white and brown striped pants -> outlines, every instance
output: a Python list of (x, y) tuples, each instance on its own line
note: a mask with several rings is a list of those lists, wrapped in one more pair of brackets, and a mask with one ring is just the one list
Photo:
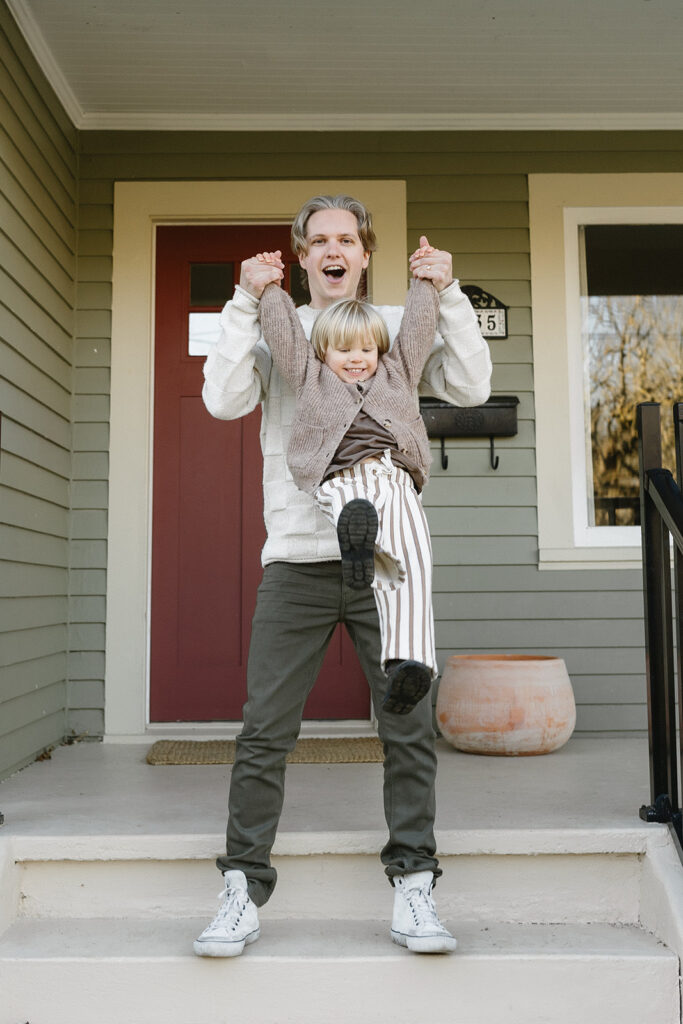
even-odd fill
[(336, 526), (342, 507), (353, 499), (365, 499), (372, 503), (378, 514), (379, 525), (375, 548), (375, 577), (372, 585), (379, 616), (382, 647), (381, 658), (382, 668), (391, 659), (419, 661), (427, 665), (435, 678), (437, 673), (432, 602), (432, 554), (429, 530), (421, 499), (408, 472), (393, 464), (388, 449), (381, 458), (368, 460), (334, 474), (316, 490), (315, 497), (322, 512)]

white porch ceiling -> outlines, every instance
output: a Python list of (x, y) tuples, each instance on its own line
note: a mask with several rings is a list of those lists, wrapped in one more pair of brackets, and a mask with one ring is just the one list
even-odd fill
[(217, 0), (7, 0), (20, 28), (76, 126), (84, 128), (382, 129), (513, 128), (683, 128), (683, 0), (431, 0), (419, 5), (413, 0), (348, 0), (341, 4), (310, 0), (232, 2)]

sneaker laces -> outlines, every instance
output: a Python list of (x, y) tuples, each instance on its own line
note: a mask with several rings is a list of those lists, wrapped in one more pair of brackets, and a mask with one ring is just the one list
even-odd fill
[(443, 931), (443, 926), (439, 920), (435, 905), (431, 895), (431, 887), (427, 888), (417, 888), (404, 890), (404, 897), (410, 908), (416, 926), (429, 925)]
[(212, 923), (212, 928), (222, 924), (234, 931), (238, 924), (247, 905), (249, 897), (247, 892), (239, 888), (226, 886), (217, 897), (223, 901)]

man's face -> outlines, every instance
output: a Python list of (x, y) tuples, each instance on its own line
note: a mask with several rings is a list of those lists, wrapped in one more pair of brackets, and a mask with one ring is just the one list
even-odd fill
[(325, 209), (313, 213), (308, 220), (306, 230), (307, 252), (299, 256), (300, 265), (307, 273), (312, 307), (322, 309), (341, 299), (355, 298), (362, 271), (369, 265), (370, 253), (363, 250), (355, 216), (347, 210)]

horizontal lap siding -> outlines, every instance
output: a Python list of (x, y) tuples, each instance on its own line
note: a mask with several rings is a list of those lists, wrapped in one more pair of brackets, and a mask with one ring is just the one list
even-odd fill
[[(454, 652), (506, 650), (558, 654), (566, 659), (578, 701), (578, 730), (628, 732), (646, 728), (642, 610), (638, 572), (538, 572), (527, 174), (531, 173), (683, 171), (683, 133), (652, 132), (350, 133), (173, 133), (94, 132), (81, 134), (79, 368), (93, 370), (76, 402), (82, 438), (90, 437), (90, 446), (76, 453), (79, 492), (90, 532), (79, 570), (90, 591), (79, 605), (85, 621), (94, 622), (104, 594), (104, 515), (106, 504), (106, 376), (110, 323), (112, 205), (114, 180), (321, 178), (398, 178), (407, 181), (409, 248), (425, 230), (433, 243), (454, 252), (455, 271), (464, 282), (480, 284), (509, 306), (509, 339), (491, 342), (494, 392), (519, 395), (519, 434), (496, 442), (501, 467), (490, 469), (488, 443), (485, 439), (447, 441), (448, 469), (442, 471), (435, 443), (433, 479), (424, 497), (434, 538), (437, 641), (441, 664)], [(83, 700), (84, 725), (94, 722), (102, 691), (100, 652), (92, 647), (72, 667), (73, 693)]]
[(0, 411), (2, 415), (0, 470), (0, 777), (23, 765), (47, 747), (62, 740), (66, 731), (69, 594), (69, 524), (71, 457), (72, 354), (76, 264), (77, 158), (76, 134), (41, 75), (4, 5), (0, 5)]

